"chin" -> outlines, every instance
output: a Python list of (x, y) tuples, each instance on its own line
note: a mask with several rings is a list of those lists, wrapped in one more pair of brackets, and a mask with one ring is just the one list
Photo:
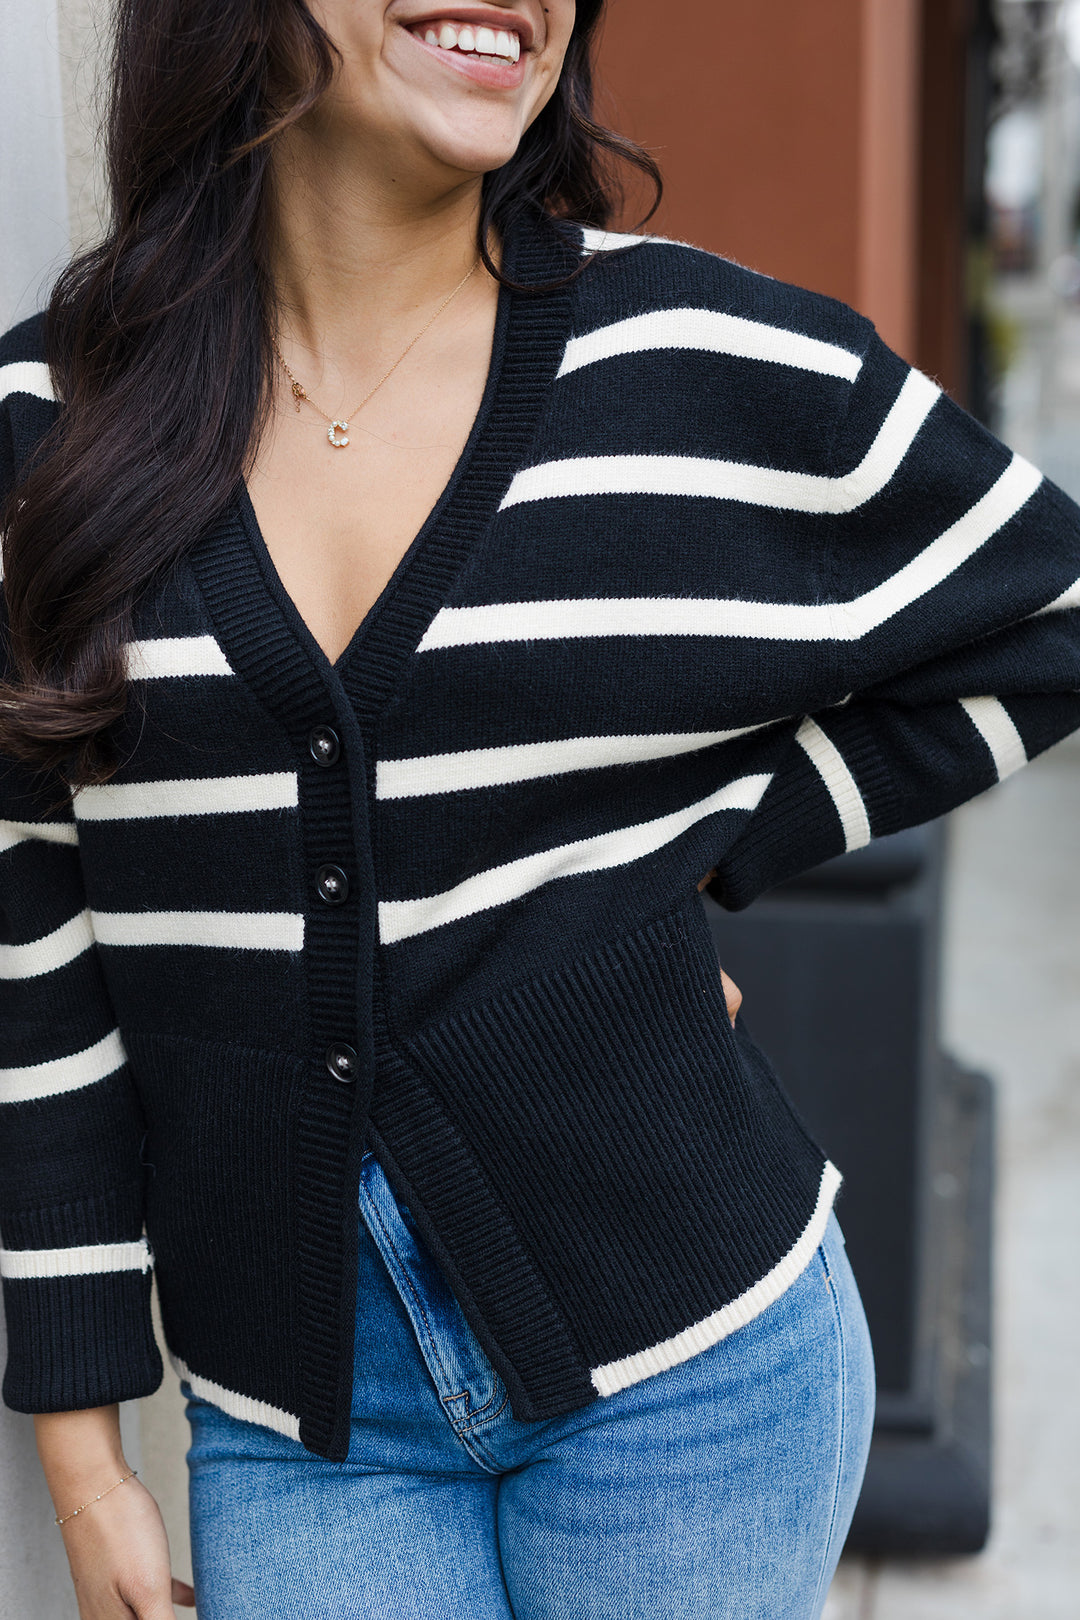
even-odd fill
[(472, 127), (464, 120), (446, 116), (439, 120), (437, 128), (428, 127), (422, 134), (423, 143), (434, 158), (445, 167), (465, 174), (482, 175), (502, 167), (514, 156), (523, 134), (515, 119), (512, 124), (500, 119), (480, 122), (472, 121)]
[(465, 175), (482, 176), (501, 168), (513, 157), (516, 147), (510, 146), (494, 152), (490, 147), (480, 147), (437, 154), (446, 167)]

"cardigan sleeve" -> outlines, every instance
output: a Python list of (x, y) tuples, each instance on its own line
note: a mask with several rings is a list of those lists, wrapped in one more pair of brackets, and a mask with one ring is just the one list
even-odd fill
[(1080, 726), (1080, 508), (872, 334), (834, 448), (835, 473), (821, 520), (829, 526), (827, 601), (801, 632), (821, 637), (837, 701), (800, 718), (757, 809), (719, 867), (709, 892), (730, 910), (744, 907), (764, 890), (881, 835), (935, 818), (992, 786)]
[[(145, 1130), (141, 1110), (106, 987), (81, 874), (77, 827), (66, 782), (0, 754), (0, 1259), (8, 1343), (2, 1398), (15, 1411), (42, 1412), (92, 1407), (150, 1393), (161, 1382), (162, 1366), (150, 1322), (151, 1256), (143, 1231)], [(11, 435), (0, 403), (0, 475), (13, 476)], [(7, 672), (7, 613), (0, 613), (0, 666)]]

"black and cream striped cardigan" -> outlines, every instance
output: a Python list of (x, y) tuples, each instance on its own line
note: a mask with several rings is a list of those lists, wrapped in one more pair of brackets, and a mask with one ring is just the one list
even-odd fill
[[(786, 876), (975, 796), (1080, 723), (1080, 511), (891, 351), (851, 309), (671, 241), (584, 236), (573, 251), (598, 250), (576, 282), (538, 297), (502, 292), (489, 382), (474, 431), (445, 494), (345, 653), (331, 666), (278, 582), (243, 489), (176, 572), (139, 605), (119, 774), (41, 820), (56, 787), (3, 760), (0, 1129), (0, 1234), (9, 1343), (4, 1399), (24, 1412), (84, 1407), (149, 1393), (162, 1376), (148, 1314), (153, 1266), (173, 1364), (204, 1397), (335, 1459), (346, 1453), (352, 1376), (358, 1164), (366, 1138), (418, 1220), (523, 1420), (565, 1413), (697, 1354), (762, 1311), (799, 1275), (819, 1241), (839, 1180), (741, 1025), (730, 1029), (697, 880), (716, 865), (715, 896), (737, 908)], [(0, 465), (10, 482), (56, 411), (34, 320), (9, 333), (0, 349)], [(519, 280), (540, 281), (565, 269), (566, 245), (548, 222), (530, 221), (510, 237), (507, 260)]]

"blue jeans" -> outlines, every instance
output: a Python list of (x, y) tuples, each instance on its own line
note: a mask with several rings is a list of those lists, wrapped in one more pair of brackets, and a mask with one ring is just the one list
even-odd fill
[(808, 1268), (762, 1315), (687, 1362), (553, 1421), (521, 1422), (406, 1209), (397, 1204), (378, 1162), (369, 1153), (363, 1163), (355, 1376), (350, 1449), (345, 1462), (329, 1463), (277, 1432), (231, 1417), (183, 1387), (193, 1438), (188, 1453), (193, 1561), (199, 1620), (715, 1620), (811, 1620), (820, 1615), (860, 1489), (874, 1412), (873, 1360), (863, 1311), (835, 1214)]

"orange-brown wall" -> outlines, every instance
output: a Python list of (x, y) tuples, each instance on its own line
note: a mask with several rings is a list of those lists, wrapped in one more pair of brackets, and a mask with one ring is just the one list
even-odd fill
[(923, 107), (920, 176), (920, 302), (917, 362), (965, 404), (971, 380), (967, 313), (968, 231), (965, 202), (965, 184), (969, 155), (965, 147), (971, 136), (967, 91), (969, 45), (977, 24), (975, 0), (923, 0)]
[[(830, 293), (864, 310), (877, 322), (886, 340), (912, 358), (916, 337), (916, 198), (918, 139), (919, 0), (683, 0), (677, 8), (658, 7), (655, 0), (610, 0), (599, 59), (602, 115), (653, 150), (665, 174), (666, 199), (651, 228), (708, 247), (768, 273)], [(679, 33), (674, 46), (658, 36), (674, 23)]]

